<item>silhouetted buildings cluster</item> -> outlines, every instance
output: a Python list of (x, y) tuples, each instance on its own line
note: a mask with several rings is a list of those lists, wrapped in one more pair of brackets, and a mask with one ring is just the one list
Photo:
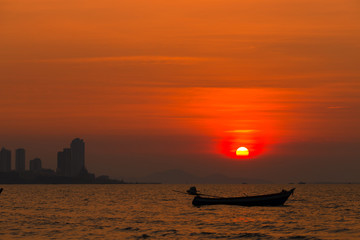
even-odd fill
[(103, 175), (96, 178), (94, 174), (88, 173), (85, 166), (85, 144), (83, 139), (75, 138), (71, 143), (69, 148), (65, 148), (61, 151), (57, 153), (57, 167), (56, 172), (51, 169), (43, 169), (41, 160), (40, 158), (36, 158), (29, 161), (29, 171), (26, 171), (25, 166), (25, 149), (21, 148), (15, 150), (15, 172), (11, 167), (11, 151), (4, 148), (0, 149), (0, 183), (3, 184), (114, 184), (125, 183), (121, 180), (110, 179), (108, 176)]
[[(71, 143), (69, 148), (65, 148), (57, 154), (57, 174), (61, 176), (72, 177), (87, 174), (87, 171), (85, 167), (85, 144), (83, 139), (75, 138)], [(0, 151), (0, 172), (12, 172), (11, 161), (11, 151), (3, 147)], [(15, 150), (15, 172), (25, 172), (25, 149), (20, 148)], [(29, 171), (42, 171), (42, 163), (40, 158), (36, 158), (29, 161)]]
[[(0, 152), (0, 172), (8, 172), (12, 171), (11, 162), (11, 151), (3, 147)], [(25, 170), (25, 149), (21, 148), (15, 150), (15, 171), (18, 172), (24, 172)], [(41, 159), (37, 158), (29, 161), (29, 170), (32, 171), (38, 171), (42, 169)]]
[(64, 148), (63, 151), (58, 152), (57, 157), (57, 173), (62, 176), (67, 176), (72, 177), (81, 175), (85, 173), (87, 173), (87, 171), (85, 167), (85, 144), (83, 140), (78, 138), (76, 138), (71, 142), (70, 147), (71, 148)]
[[(12, 170), (11, 165), (11, 151), (3, 147), (0, 152), (0, 172), (8, 172)], [(20, 149), (16, 149), (15, 154), (16, 152), (15, 161), (15, 170), (20, 172), (21, 171), (25, 171), (25, 150), (21, 148)]]

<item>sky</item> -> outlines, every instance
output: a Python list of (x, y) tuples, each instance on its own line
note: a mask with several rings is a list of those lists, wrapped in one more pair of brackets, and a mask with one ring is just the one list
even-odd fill
[[(360, 182), (360, 156), (360, 2), (356, 0), (243, 0), (176, 0), (172, 1), (158, 0), (151, 1), (139, 0), (75, 0), (71, 1), (53, 0), (0, 0), (0, 145), (12, 150), (21, 147), (25, 148), (27, 161), (40, 156), (44, 167), (56, 169), (56, 152), (69, 145), (75, 137), (83, 138), (86, 144), (86, 166), (90, 172), (125, 179), (171, 169), (180, 169), (200, 176), (215, 173), (236, 177), (260, 178), (277, 182), (296, 181), (323, 181)], [(235, 154), (237, 147), (248, 147), (249, 157), (239, 157)]]

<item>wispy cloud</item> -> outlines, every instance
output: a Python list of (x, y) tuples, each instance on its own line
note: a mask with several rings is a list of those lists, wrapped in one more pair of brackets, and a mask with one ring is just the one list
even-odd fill
[(259, 130), (248, 129), (245, 129), (241, 130), (229, 130), (224, 132), (237, 133), (246, 133), (259, 132)]
[(187, 56), (154, 56), (150, 55), (148, 56), (122, 56), (100, 57), (96, 57), (66, 58), (59, 58), (39, 59), (27, 60), (26, 62), (52, 63), (87, 63), (108, 62), (135, 62), (158, 63), (179, 63), (198, 62), (214, 60), (214, 58), (193, 57)]
[(326, 108), (331, 109), (342, 109), (347, 108), (349, 107), (341, 106), (330, 106)]

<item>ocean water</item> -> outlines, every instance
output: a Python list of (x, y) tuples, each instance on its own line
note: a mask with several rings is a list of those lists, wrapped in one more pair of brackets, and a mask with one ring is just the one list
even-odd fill
[(1, 185), (5, 189), (0, 195), (0, 239), (342, 239), (360, 239), (360, 185), (351, 184), (345, 185), (315, 185), (311, 184), (301, 185), (196, 185), (197, 189), (204, 193), (225, 196), (237, 196), (278, 192), (284, 189), (296, 188), (295, 192), (283, 206), (272, 207), (213, 206), (195, 207), (191, 205), (192, 197), (184, 194), (177, 193), (171, 190), (185, 191), (191, 185), (129, 185)]

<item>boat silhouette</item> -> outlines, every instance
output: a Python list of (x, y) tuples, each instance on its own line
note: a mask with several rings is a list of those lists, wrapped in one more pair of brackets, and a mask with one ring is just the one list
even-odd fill
[(282, 205), (286, 202), (290, 195), (292, 195), (295, 189), (295, 188), (288, 191), (284, 190), (280, 191), (282, 192), (277, 193), (262, 195), (251, 196), (241, 197), (204, 197), (200, 195), (195, 196), (192, 202), (193, 206), (212, 205), (228, 205), (251, 206), (278, 206)]

